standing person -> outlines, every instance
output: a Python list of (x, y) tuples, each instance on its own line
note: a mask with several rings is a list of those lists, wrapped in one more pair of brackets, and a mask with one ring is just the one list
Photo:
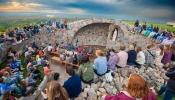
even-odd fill
[(170, 62), (172, 55), (172, 51), (170, 49), (170, 45), (165, 45), (164, 48), (164, 55), (162, 61), (164, 64), (170, 63)]
[(128, 80), (128, 82), (127, 86), (124, 90), (113, 96), (109, 95), (105, 95), (101, 98), (104, 98), (104, 100), (156, 100), (156, 97), (154, 93), (150, 90), (148, 85), (144, 78), (137, 74), (131, 74)]
[(126, 66), (128, 58), (128, 54), (129, 53), (125, 52), (125, 46), (120, 46), (120, 51), (121, 52), (117, 53), (118, 58), (116, 66), (118, 68), (122, 68)]
[(173, 98), (174, 96), (175, 98), (175, 84), (174, 86), (175, 82), (175, 78), (174, 80), (175, 72), (175, 66), (171, 68), (164, 74), (168, 77), (169, 77), (169, 79), (167, 83), (167, 86), (161, 86), (160, 90), (158, 91), (158, 95), (160, 95), (164, 93), (164, 95), (163, 100), (172, 100)]
[[(78, 64), (78, 59), (76, 54), (75, 53), (72, 63), (76, 65)], [(76, 66), (72, 66), (75, 68), (76, 68)]]
[(141, 47), (137, 47), (136, 53), (137, 52), (136, 62), (134, 63), (136, 66), (136, 67), (140, 68), (142, 64), (143, 65), (145, 62), (145, 57), (144, 52), (143, 52)]
[(66, 67), (66, 74), (67, 74), (69, 78), (65, 81), (63, 86), (66, 90), (68, 94), (69, 98), (73, 99), (77, 97), (78, 97), (78, 96), (81, 92), (82, 89), (81, 80), (80, 78), (77, 73), (76, 75), (74, 70), (71, 66), (67, 66), (69, 67)]
[(96, 50), (96, 55), (97, 57), (94, 61), (94, 71), (97, 76), (101, 76), (105, 74), (107, 71), (107, 60), (105, 56), (104, 58), (104, 53), (100, 50)]
[(163, 45), (159, 45), (157, 48), (156, 53), (155, 60), (154, 58), (153, 64), (157, 66), (158, 67), (163, 67), (163, 63), (162, 65), (161, 61), (164, 55), (164, 50), (163, 52), (164, 46)]
[(68, 100), (68, 95), (65, 89), (56, 81), (52, 81), (48, 83), (47, 82), (46, 89), (41, 92), (42, 96), (43, 96), (44, 100)]
[(116, 54), (114, 49), (111, 49), (110, 52), (110, 56), (108, 61), (107, 64), (108, 67), (107, 68), (111, 70), (114, 70), (116, 62), (117, 62), (118, 58), (117, 59), (117, 54)]
[(156, 55), (156, 51), (154, 49), (154, 45), (149, 45), (148, 47), (147, 45), (147, 50), (144, 50), (145, 56), (145, 64), (149, 67), (155, 67), (153, 66), (153, 62), (154, 60)]
[(91, 47), (89, 47), (88, 54), (92, 54), (93, 52), (93, 48)]
[(93, 64), (91, 63), (90, 62), (88, 57), (87, 56), (83, 56), (81, 62), (82, 60), (82, 65), (81, 63), (80, 67), (78, 71), (78, 74), (80, 77), (83, 83), (87, 83), (87, 84), (92, 82), (94, 78)]
[(134, 47), (135, 46), (131, 45), (129, 47), (130, 50), (126, 53), (128, 53), (128, 57), (127, 64), (130, 65), (134, 65), (134, 63), (136, 59), (137, 54), (135, 50), (134, 51)]

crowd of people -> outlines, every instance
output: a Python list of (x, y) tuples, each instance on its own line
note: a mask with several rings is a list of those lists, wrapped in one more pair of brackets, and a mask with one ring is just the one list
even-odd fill
[[(44, 100), (73, 100), (78, 97), (82, 90), (83, 89), (82, 84), (90, 84), (94, 83), (95, 78), (99, 78), (112, 71), (116, 69), (125, 68), (128, 66), (132, 69), (135, 67), (138, 68), (144, 67), (146, 68), (150, 67), (155, 68), (159, 67), (161, 69), (165, 67), (163, 66), (167, 64), (171, 65), (166, 68), (167, 72), (166, 75), (169, 79), (166, 85), (162, 86), (157, 92), (158, 95), (164, 94), (163, 100), (171, 100), (175, 95), (175, 88), (174, 86), (175, 82), (174, 78), (175, 72), (175, 43), (170, 44), (165, 41), (171, 37), (171, 40), (174, 36), (172, 32), (171, 36), (167, 31), (163, 31), (170, 35), (166, 39), (166, 35), (162, 41), (162, 42), (158, 41), (156, 46), (152, 44), (147, 46), (145, 50), (142, 48), (135, 45), (129, 45), (129, 51), (125, 51), (126, 47), (123, 45), (120, 46), (120, 51), (118, 51), (111, 49), (105, 52), (102, 50), (96, 50), (92, 47), (84, 46), (74, 46), (70, 43), (66, 43), (62, 42), (61, 44), (48, 44), (46, 52), (43, 47), (37, 45), (35, 42), (28, 45), (24, 54), (26, 67), (21, 65), (21, 57), (20, 53), (15, 51), (10, 47), (7, 52), (7, 56), (8, 64), (4, 69), (0, 70), (0, 74), (4, 75), (0, 79), (0, 95), (3, 95), (3, 100), (6, 100), (10, 98), (15, 98), (10, 94), (15, 92), (19, 95), (25, 96), (29, 95), (29, 91), (27, 87), (33, 87), (37, 90), (37, 80), (42, 81), (41, 74), (48, 75), (53, 73), (50, 67), (48, 56), (47, 52), (58, 52), (60, 60), (64, 61), (68, 63), (72, 63), (79, 66), (78, 71), (76, 72), (77, 66), (67, 66), (65, 71), (68, 78), (62, 86), (58, 82), (59, 77), (59, 73), (54, 73), (53, 78), (48, 84), (47, 82), (46, 88), (41, 91), (41, 93), (43, 96)], [(102, 99), (107, 100), (119, 100), (117, 99), (126, 100), (137, 100), (135, 99), (144, 100), (156, 100), (156, 96), (152, 91), (143, 77), (137, 74), (131, 74), (128, 80), (126, 88), (122, 91), (113, 96), (106, 94), (102, 94)], [(142, 31), (146, 37), (147, 36), (152, 35), (152, 38), (160, 33), (156, 33), (149, 32), (149, 26), (147, 30), (145, 25), (144, 29), (148, 31), (143, 32), (143, 30), (138, 30), (139, 21), (137, 21), (133, 29), (134, 32), (138, 31)], [(27, 72), (27, 77), (23, 80), (23, 67), (25, 67)], [(90, 61), (92, 55), (96, 55), (94, 62)], [(29, 38), (26, 31), (27, 34), (23, 35), (23, 39)], [(44, 71), (42, 74), (38, 66), (42, 67)], [(22, 85), (19, 84), (20, 80)]]
[[(0, 43), (2, 43), (6, 41), (9, 41), (15, 45), (22, 43), (23, 40), (24, 42), (24, 40), (40, 34), (41, 33), (49, 33), (54, 32), (58, 29), (68, 29), (67, 21), (65, 19), (64, 21), (62, 20), (58, 21), (50, 21), (45, 23), (43, 22), (40, 23), (40, 25), (34, 24), (35, 25), (29, 24), (31, 25), (26, 24), (23, 28), (20, 24), (17, 28), (10, 28), (4, 33), (6, 34), (1, 34), (0, 37)], [(1, 47), (0, 50), (1, 52)]]
[(150, 24), (147, 28), (146, 22), (144, 23), (139, 23), (139, 22), (137, 19), (136, 21), (133, 28), (131, 30), (132, 33), (140, 33), (149, 38), (152, 38), (154, 42), (158, 43), (156, 44), (170, 45), (175, 43), (175, 32), (172, 32), (167, 29), (162, 29), (162, 27), (157, 26), (159, 25), (153, 26), (153, 24)]

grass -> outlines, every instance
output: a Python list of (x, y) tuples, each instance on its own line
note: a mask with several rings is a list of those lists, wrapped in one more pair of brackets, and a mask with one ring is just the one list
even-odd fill
[[(25, 79), (27, 77), (27, 69), (26, 68), (27, 65), (25, 64), (24, 59), (25, 59), (25, 57), (24, 54), (21, 56), (21, 63), (23, 67), (25, 69), (22, 71), (23, 72), (23, 77)], [(43, 78), (44, 77), (44, 69), (42, 67), (39, 67), (39, 66), (36, 67), (38, 68), (39, 71), (41, 72), (41, 78)], [(0, 64), (0, 69), (2, 69), (6, 67), (7, 64), (7, 61), (4, 61), (3, 63)], [(39, 79), (37, 79), (37, 83), (39, 85), (41, 83)], [(20, 98), (20, 96), (18, 96), (17, 94), (14, 94), (15, 97)], [(18, 83), (21, 85), (21, 82)], [(0, 77), (2, 77), (2, 75), (0, 75)], [(19, 89), (22, 87), (19, 87)], [(37, 59), (35, 58), (35, 59)], [(36, 57), (36, 56), (35, 56)]]
[[(159, 29), (161, 27), (164, 29), (168, 29), (170, 31), (175, 32), (175, 27), (167, 26), (166, 24), (162, 23), (156, 23), (146, 22), (147, 26), (147, 28), (150, 24), (154, 24), (152, 25), (154, 26), (158, 25)], [(125, 20), (123, 21), (131, 25), (134, 25), (135, 21), (129, 20)]]

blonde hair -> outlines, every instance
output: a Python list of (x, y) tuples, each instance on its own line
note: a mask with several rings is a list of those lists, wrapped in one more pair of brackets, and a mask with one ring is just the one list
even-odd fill
[(132, 45), (130, 45), (129, 48), (130, 50), (134, 50), (134, 46)]
[(65, 89), (56, 81), (52, 81), (48, 83), (47, 84), (47, 88), (46, 86), (47, 92), (48, 100), (54, 100), (55, 98), (56, 97), (57, 97), (61, 100), (68, 100), (68, 95)]
[(104, 53), (100, 50), (96, 50), (96, 55), (99, 56), (104, 56)]

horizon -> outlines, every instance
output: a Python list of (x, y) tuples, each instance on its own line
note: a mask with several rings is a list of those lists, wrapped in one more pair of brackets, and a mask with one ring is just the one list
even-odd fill
[(159, 22), (175, 21), (175, 11), (174, 13), (175, 5), (175, 1), (173, 0), (149, 0), (151, 1), (143, 0), (65, 0), (48, 0), (50, 1), (44, 0), (0, 0), (0, 14), (1, 16), (16, 15), (22, 16), (23, 15), (41, 15), (43, 16), (45, 14), (58, 16), (62, 15), (81, 16), (100, 17), (104, 17), (124, 19), (131, 20), (137, 20), (135, 19), (141, 20)]

